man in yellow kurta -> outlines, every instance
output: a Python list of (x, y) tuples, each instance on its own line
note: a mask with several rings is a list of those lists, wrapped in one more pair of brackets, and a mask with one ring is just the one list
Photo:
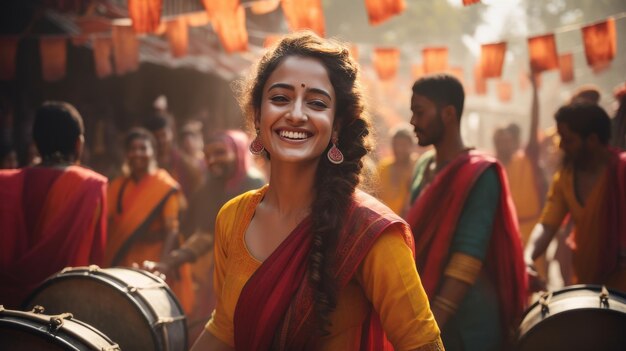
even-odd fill
[(378, 198), (397, 214), (403, 216), (407, 210), (413, 172), (417, 158), (415, 138), (412, 131), (408, 128), (401, 127), (392, 132), (391, 137), (393, 156), (382, 160), (378, 167), (379, 181)]
[[(541, 219), (533, 231), (526, 250), (525, 257), (531, 274), (533, 271), (532, 260), (543, 254), (564, 218), (569, 212), (574, 223), (574, 234), (570, 241), (573, 250), (574, 282), (586, 284), (604, 284), (611, 288), (626, 291), (626, 198), (626, 154), (608, 146), (610, 134), (610, 118), (600, 106), (588, 104), (562, 106), (556, 113), (557, 128), (561, 138), (560, 148), (565, 152), (564, 166), (555, 175)], [(536, 282), (536, 289), (542, 286), (541, 282)]]

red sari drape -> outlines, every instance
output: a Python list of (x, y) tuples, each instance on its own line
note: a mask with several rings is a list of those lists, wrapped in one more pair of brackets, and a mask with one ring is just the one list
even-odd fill
[(516, 326), (523, 312), (526, 300), (527, 283), (517, 218), (510, 194), (504, 168), (494, 159), (474, 151), (470, 151), (462, 154), (448, 164), (422, 192), (410, 209), (407, 220), (415, 236), (416, 256), (417, 266), (427, 295), (431, 298), (436, 296), (448, 258), (450, 246), (467, 197), (476, 181), (484, 171), (491, 167), (496, 170), (501, 186), (500, 198), (495, 216), (491, 241), (484, 266), (495, 285), (498, 293), (502, 319), (507, 327), (507, 331)]
[(0, 300), (6, 308), (20, 308), (19, 304), (44, 280), (53, 274), (68, 266), (85, 266), (91, 264), (102, 264), (106, 239), (106, 178), (82, 167), (70, 166), (64, 170), (45, 168), (26, 168), (19, 170), (0, 170), (0, 243)]
[[(313, 310), (313, 292), (306, 275), (308, 253), (310, 249), (310, 219), (308, 217), (291, 233), (253, 275), (243, 288), (235, 310), (234, 321), (236, 350), (302, 350), (314, 348), (315, 342), (315, 314)], [(408, 228), (400, 218), (367, 194), (357, 191), (343, 230), (340, 234), (336, 251), (336, 263), (333, 270), (339, 290), (346, 285), (353, 276), (370, 248), (383, 231), (393, 225), (401, 225), (404, 229), (404, 236), (409, 246), (413, 247), (412, 237)], [(376, 314), (373, 311), (363, 327), (361, 350), (383, 350), (388, 343)]]

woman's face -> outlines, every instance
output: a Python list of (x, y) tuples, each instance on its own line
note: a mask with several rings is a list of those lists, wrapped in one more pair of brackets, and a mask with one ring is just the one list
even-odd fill
[(149, 140), (142, 138), (137, 138), (132, 140), (127, 150), (126, 155), (127, 160), (129, 168), (132, 173), (140, 172), (144, 172), (148, 171), (150, 164), (154, 157), (154, 150)]
[(318, 59), (296, 56), (291, 56), (284, 59), (269, 77), (264, 86), (260, 110), (257, 114), (255, 126), (260, 129), (260, 138), (266, 150), (270, 153), (272, 162), (276, 161), (289, 162), (317, 162), (329, 143), (331, 138), (336, 108), (336, 97), (326, 69)]

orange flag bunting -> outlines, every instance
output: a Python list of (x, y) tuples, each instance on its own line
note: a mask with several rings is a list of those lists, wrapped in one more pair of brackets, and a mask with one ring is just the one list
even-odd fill
[(573, 54), (569, 53), (565, 54), (559, 56), (559, 63), (561, 82), (566, 83), (574, 81), (573, 58)]
[(139, 45), (138, 40), (132, 27), (130, 26), (124, 26), (114, 25), (112, 28), (112, 33), (113, 49), (116, 74), (121, 75), (136, 70), (139, 65)]
[(281, 2), (283, 12), (285, 16), (289, 27), (291, 31), (295, 31), (305, 29), (309, 29), (323, 37), (325, 36), (325, 22), (321, 2), (321, 0), (282, 0)]
[(245, 10), (243, 6), (238, 6), (234, 12), (230, 12), (226, 11), (219, 16), (213, 18), (213, 22), (214, 28), (217, 33), (221, 43), (226, 52), (230, 53), (247, 51), (248, 47), (248, 35), (245, 23)]
[(558, 69), (559, 65), (554, 34), (549, 34), (547, 35), (537, 36), (528, 39), (530, 61), (531, 71), (534, 73), (540, 73), (547, 70)]
[(366, 9), (368, 14), (369, 22), (372, 25), (377, 25), (387, 20), (392, 17), (401, 13), (405, 10), (406, 6), (404, 0), (365, 0)]
[(510, 82), (500, 81), (497, 86), (498, 93), (498, 97), (501, 102), (507, 102), (511, 101), (512, 97), (512, 85)]
[(96, 71), (96, 75), (100, 78), (103, 78), (112, 74), (113, 72), (113, 68), (111, 62), (112, 48), (113, 44), (111, 38), (103, 37), (98, 37), (93, 39), (93, 52)]
[(411, 65), (411, 74), (412, 78), (414, 81), (417, 80), (423, 76), (424, 76), (424, 68), (423, 64), (419, 63), (415, 63)]
[(162, 0), (128, 0), (128, 9), (129, 15), (132, 21), (132, 26), (136, 33), (153, 33), (159, 28), (162, 6)]
[(280, 0), (257, 0), (252, 3), (251, 10), (253, 14), (260, 15), (266, 14), (272, 12), (276, 10), (280, 4)]
[(475, 93), (478, 95), (485, 95), (487, 91), (487, 86), (485, 78), (483, 76), (483, 71), (482, 67), (480, 63), (479, 63), (475, 65), (474, 70)]
[(463, 5), (466, 6), (472, 5), (480, 2), (480, 0), (463, 0)]
[(62, 79), (66, 74), (67, 53), (66, 38), (40, 38), (40, 50), (42, 69), (42, 73), (44, 81), (56, 81)]
[(375, 67), (377, 73), (380, 80), (389, 80), (395, 77), (397, 70), (399, 59), (400, 53), (398, 49), (392, 48), (376, 48), (374, 51), (373, 63)]
[(17, 46), (18, 46), (19, 38), (17, 37), (0, 37), (0, 80), (10, 80), (15, 79)]
[(593, 67), (598, 66), (605, 66), (615, 57), (617, 44), (616, 41), (616, 35), (615, 20), (611, 18), (607, 20), (607, 21), (583, 27), (582, 30), (585, 53), (588, 65)]
[(359, 58), (359, 49), (357, 44), (350, 44), (348, 47), (350, 54), (353, 59), (353, 60), (358, 62)]
[(424, 48), (422, 51), (423, 57), (424, 73), (429, 74), (439, 72), (445, 72), (448, 68), (448, 49), (444, 47), (432, 47), (430, 48)]
[(210, 23), (210, 19), (208, 14), (206, 10), (201, 12), (197, 12), (191, 13), (184, 15), (186, 21), (189, 26), (194, 27), (206, 26)]
[(500, 42), (481, 45), (481, 52), (479, 65), (481, 72), (481, 76), (483, 79), (490, 78), (496, 78), (501, 76), (507, 46), (506, 42)]
[(167, 30), (166, 28), (166, 33), (169, 43), (171, 52), (174, 57), (182, 57), (187, 55), (189, 38), (188, 35), (188, 28), (186, 20), (181, 17), (177, 18), (166, 22)]

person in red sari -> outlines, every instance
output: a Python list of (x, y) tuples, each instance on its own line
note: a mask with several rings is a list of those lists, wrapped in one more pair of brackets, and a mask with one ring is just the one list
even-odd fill
[(36, 112), (33, 128), (33, 137), (43, 161), (36, 166), (12, 170), (0, 170), (0, 249), (0, 304), (7, 308), (18, 309), (25, 298), (48, 277), (68, 266), (83, 266), (102, 263), (106, 238), (106, 195), (107, 179), (101, 175), (78, 165), (84, 142), (84, 131), (82, 117), (72, 105), (64, 102), (46, 102)]
[(258, 132), (249, 149), (254, 153), (267, 155), (272, 165), (269, 185), (243, 194), (228, 202), (218, 214), (215, 230), (215, 287), (217, 306), (203, 333), (191, 350), (384, 350), (393, 347), (397, 350), (444, 350), (415, 266), (412, 237), (405, 222), (379, 201), (357, 189), (363, 158), (369, 150), (369, 123), (364, 109), (356, 64), (350, 56), (348, 48), (334, 41), (327, 41), (310, 32), (300, 32), (285, 37), (261, 58), (255, 73), (247, 83), (242, 96), (243, 106)]
[(420, 146), (434, 145), (434, 150), (423, 155), (418, 162), (412, 189), (412, 205), (407, 217), (415, 238), (417, 266), (427, 294), (432, 304), (434, 316), (442, 330), (442, 339), (447, 350), (494, 350), (509, 349), (506, 344), (521, 318), (526, 298), (526, 278), (517, 218), (510, 194), (504, 168), (496, 159), (466, 147), (460, 134), (460, 123), (464, 102), (464, 86), (454, 77), (447, 74), (422, 77), (414, 83), (411, 103), (412, 123)]

